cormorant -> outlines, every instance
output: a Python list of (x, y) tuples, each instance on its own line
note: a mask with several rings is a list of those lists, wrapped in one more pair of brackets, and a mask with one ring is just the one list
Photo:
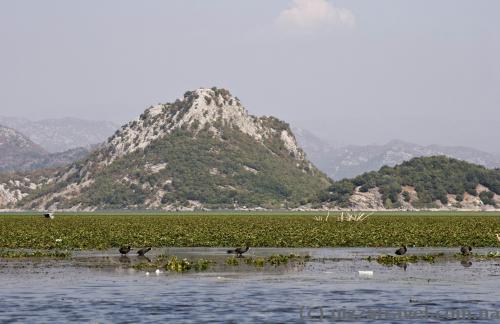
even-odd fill
[(465, 256), (470, 254), (472, 250), (471, 246), (465, 247), (467, 246), (462, 246), (460, 249), (461, 254)]
[(403, 255), (407, 252), (407, 248), (404, 244), (402, 247), (395, 251), (395, 254), (398, 255)]
[(245, 246), (247, 247), (244, 249), (240, 247), (233, 250), (228, 250), (227, 253), (229, 254), (234, 253), (238, 256), (236, 257), (242, 257), (243, 254), (249, 250), (249, 246)]
[(143, 256), (153, 248), (149, 247), (148, 248), (144, 248), (137, 251), (137, 253), (139, 256)]
[(131, 248), (130, 244), (129, 246), (124, 246), (120, 247), (119, 252), (123, 255), (125, 255), (129, 253), (131, 249)]

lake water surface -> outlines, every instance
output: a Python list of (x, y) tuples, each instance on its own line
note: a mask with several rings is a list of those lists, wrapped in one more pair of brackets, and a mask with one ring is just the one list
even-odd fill
[[(294, 262), (276, 267), (267, 266), (263, 269), (245, 265), (231, 266), (224, 263), (227, 256), (225, 249), (187, 248), (167, 248), (151, 250), (150, 259), (161, 253), (194, 259), (203, 257), (218, 262), (207, 271), (181, 274), (162, 271), (158, 274), (133, 269), (129, 266), (142, 261), (136, 256), (121, 258), (115, 251), (75, 252), (71, 258), (62, 260), (34, 259), (0, 259), (0, 322), (39, 323), (81, 322), (94, 323), (115, 323), (164, 322), (187, 323), (210, 322), (243, 323), (268, 322), (335, 322), (340, 319), (345, 321), (360, 322), (378, 319), (382, 322), (437, 322), (447, 319), (462, 319), (456, 322), (483, 322), (484, 318), (495, 319), (500, 313), (500, 260), (466, 261), (451, 257), (456, 251), (449, 249), (413, 249), (408, 253), (418, 254), (445, 253), (451, 256), (435, 263), (422, 262), (390, 267), (366, 261), (365, 257), (391, 253), (395, 249), (366, 249), (362, 248), (332, 249), (251, 249), (248, 256), (268, 256), (276, 253), (310, 255), (312, 260), (303, 264)], [(373, 271), (373, 276), (360, 276), (359, 271)], [(486, 253), (490, 250), (486, 249), (474, 252)]]

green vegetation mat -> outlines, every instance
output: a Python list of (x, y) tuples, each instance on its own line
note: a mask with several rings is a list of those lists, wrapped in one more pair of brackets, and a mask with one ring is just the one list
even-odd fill
[(316, 221), (313, 216), (325, 216), (325, 213), (294, 214), (260, 213), (219, 214), (213, 213), (189, 214), (123, 214), (96, 214), (66, 215), (56, 214), (56, 219), (50, 220), (40, 215), (0, 215), (0, 248), (57, 249), (104, 249), (126, 245), (137, 247), (151, 246), (194, 247), (230, 247), (247, 245), (254, 247), (384, 247), (405, 245), (424, 247), (454, 247), (464, 245), (470, 245), (474, 247), (500, 247), (495, 234), (500, 232), (500, 215), (496, 213), (410, 213), (376, 214), (371, 216), (363, 222), (337, 222), (337, 214), (331, 214), (328, 221)]

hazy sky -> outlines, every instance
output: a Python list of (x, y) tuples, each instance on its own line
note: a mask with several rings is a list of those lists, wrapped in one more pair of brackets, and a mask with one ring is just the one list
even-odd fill
[(0, 115), (24, 117), (36, 119), (68, 116), (124, 122), (135, 117), (152, 104), (176, 100), (187, 90), (205, 86), (225, 87), (238, 97), (253, 115), (273, 115), (310, 130), (333, 141), (354, 144), (381, 143), (395, 138), (423, 144), (443, 144), (466, 145), (500, 153), (500, 1), (401, 1), (252, 0), (104, 1), (46, 1), (0, 0)]

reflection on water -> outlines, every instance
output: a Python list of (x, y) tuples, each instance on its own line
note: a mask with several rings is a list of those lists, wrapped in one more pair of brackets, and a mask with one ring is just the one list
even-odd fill
[(403, 262), (401, 263), (397, 263), (396, 265), (401, 268), (405, 271), (407, 270), (408, 264), (407, 262)]
[(467, 268), (471, 266), (472, 266), (472, 262), (469, 260), (462, 260), (460, 263), (462, 266)]
[[(356, 322), (369, 321), (374, 312), (405, 312), (418, 311), (427, 312), (427, 316), (442, 316), (425, 320), (412, 318), (407, 312), (399, 317), (417, 323), (445, 320), (442, 310), (466, 310), (473, 314), (481, 311), (492, 316), (494, 310), (500, 311), (500, 294), (498, 283), (500, 276), (500, 265), (494, 260), (481, 261), (449, 259), (434, 263), (424, 262), (386, 266), (364, 260), (365, 256), (391, 253), (391, 249), (252, 249), (248, 257), (267, 256), (275, 253), (309, 255), (313, 257), (311, 261), (304, 264), (291, 263), (277, 267), (267, 266), (263, 269), (240, 262), (239, 266), (226, 265), (225, 249), (170, 249), (155, 249), (148, 255), (153, 261), (160, 253), (193, 259), (206, 258), (218, 262), (206, 272), (192, 272), (184, 274), (165, 272), (146, 275), (146, 271), (134, 270), (131, 266), (148, 260), (134, 255), (121, 257), (114, 251), (76, 253), (72, 259), (56, 260), (0, 260), (0, 321), (47, 323), (69, 321), (100, 323), (117, 322), (151, 322), (166, 321), (196, 323), (204, 321), (223, 322), (305, 322), (321, 320), (332, 321), (341, 315)], [(417, 254), (434, 253), (438, 250), (423, 249), (411, 251)], [(361, 277), (358, 271), (373, 271), (373, 277)], [(439, 249), (451, 255), (456, 251)], [(354, 319), (344, 314), (359, 316)], [(386, 317), (387, 323), (393, 317)]]

